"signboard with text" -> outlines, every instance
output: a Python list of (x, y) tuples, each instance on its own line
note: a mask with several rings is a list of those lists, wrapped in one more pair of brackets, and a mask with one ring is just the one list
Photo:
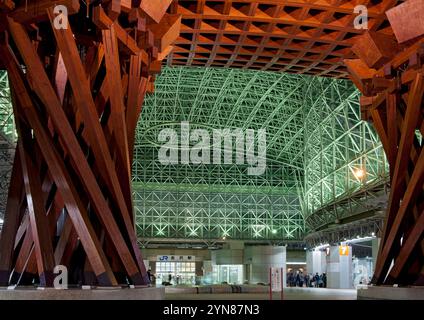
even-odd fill
[(342, 256), (348, 256), (349, 254), (349, 246), (345, 245), (340, 245), (339, 248), (339, 255)]
[(281, 292), (282, 290), (283, 279), (282, 268), (270, 268), (271, 277), (271, 290), (274, 292)]
[(195, 260), (195, 256), (179, 255), (161, 255), (157, 256), (157, 261), (162, 262), (171, 262), (190, 261), (194, 262)]

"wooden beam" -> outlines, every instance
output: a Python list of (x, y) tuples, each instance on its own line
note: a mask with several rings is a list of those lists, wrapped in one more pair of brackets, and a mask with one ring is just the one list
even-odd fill
[(118, 154), (115, 161), (117, 163), (116, 167), (121, 188), (132, 223), (133, 221), (132, 207), (133, 209), (131, 186), (131, 166), (129, 156), (129, 151), (127, 131), (125, 116), (125, 110), (123, 90), (121, 81), (120, 62), (117, 41), (114, 26), (109, 30), (102, 30), (105, 54), (106, 76), (106, 80), (108, 83), (109, 97), (111, 109), (108, 123), (115, 140), (114, 145)]
[(169, 14), (165, 14), (165, 15), (162, 19), (159, 24), (155, 23), (148, 24), (147, 27), (153, 32), (155, 39), (155, 44), (158, 48), (160, 52), (165, 51), (167, 47), (173, 44), (178, 37), (180, 33), (181, 23), (181, 15), (177, 14), (173, 15)]
[[(145, 275), (145, 267), (138, 246), (129, 210), (126, 202), (116, 173), (114, 164), (102, 129), (99, 121), (88, 81), (84, 74), (84, 69), (82, 65), (72, 33), (71, 28), (58, 30), (53, 27), (53, 31), (58, 45), (62, 53), (65, 64), (68, 71), (69, 80), (73, 91), (76, 105), (81, 112), (87, 129), (90, 145), (93, 150), (101, 175), (109, 187), (116, 202), (119, 208), (119, 212), (123, 219), (127, 234), (130, 239), (133, 254), (136, 259), (140, 272)], [(54, 17), (53, 12), (50, 9), (49, 14), (52, 23)]]
[(366, 63), (369, 68), (378, 69), (393, 58), (400, 49), (397, 43), (395, 38), (392, 36), (377, 32), (367, 31), (362, 36), (358, 37), (355, 43), (352, 47), (352, 51), (363, 61)]
[(0, 0), (0, 10), (4, 10), (9, 11), (13, 10), (15, 7), (15, 3), (11, 0)]
[(402, 43), (420, 36), (424, 34), (424, 2), (421, 0), (408, 0), (397, 6), (386, 11), (386, 15), (389, 21), (395, 35), (399, 43)]
[(390, 149), (388, 137), (383, 121), (383, 119), (380, 114), (380, 111), (377, 109), (373, 109), (369, 111), (375, 128), (379, 136), (386, 154), (389, 154), (389, 149)]
[(68, 15), (74, 14), (78, 12), (80, 8), (79, 0), (38, 0), (36, 1), (29, 1), (27, 4), (23, 3), (12, 12), (8, 15), (12, 18), (18, 23), (27, 24), (48, 20), (47, 9), (52, 8), (58, 5), (64, 5), (68, 10)]
[[(65, 201), (69, 213), (73, 221), (74, 226), (79, 236), (88, 256), (92, 262), (93, 267), (96, 271), (100, 284), (107, 285), (115, 285), (117, 284), (106, 258), (95, 235), (87, 215), (78, 198), (76, 190), (71, 181), (71, 179), (60, 158), (52, 142), (50, 137), (46, 134), (45, 129), (40, 122), (36, 113), (33, 108), (31, 100), (24, 85), (21, 77), (19, 68), (7, 47), (0, 45), (0, 51), (4, 57), (8, 57), (8, 71), (16, 97), (29, 122), (37, 137), (37, 142), (40, 143), (40, 148), (47, 163), (57, 186), (59, 189)], [(26, 38), (22, 36), (17, 42), (23, 42)], [(27, 64), (29, 70), (32, 63)], [(61, 124), (65, 125), (67, 121)]]
[[(394, 175), (392, 183), (392, 188), (396, 194), (398, 189), (407, 168), (408, 161), (407, 160), (410, 154), (415, 135), (415, 131), (418, 125), (418, 119), (417, 115), (422, 107), (421, 103), (423, 98), (424, 91), (423, 74), (417, 73), (416, 78), (411, 87), (404, 119), (403, 128), (401, 135), (394, 171)], [(391, 143), (396, 143), (396, 140)]]
[(111, 20), (115, 21), (119, 16), (121, 12), (121, 0), (109, 0), (109, 3), (107, 8), (108, 14)]
[(11, 181), (9, 190), (2, 231), (0, 234), (0, 286), (7, 286), (12, 268), (12, 260), (16, 233), (17, 233), (20, 221), (20, 208), (23, 188), (24, 188), (19, 154), (18, 151), (15, 155), (11, 177)]
[(128, 141), (128, 145), (131, 155), (133, 150), (134, 142), (135, 126), (134, 126), (137, 122), (139, 111), (142, 108), (139, 108), (140, 105), (138, 100), (140, 83), (142, 81), (141, 76), (141, 68), (142, 70), (141, 57), (138, 55), (133, 55), (130, 59), (129, 77), (128, 84), (127, 100), (126, 117), (127, 131)]
[[(31, 138), (30, 135), (24, 133), (18, 121), (16, 125), (20, 141), (18, 150), (20, 154), (21, 164), (25, 185), (31, 231), (34, 244), (34, 248), (41, 287), (49, 287), (53, 286), (53, 273), (54, 265), (53, 249), (49, 230), (47, 217), (42, 196), (40, 178), (36, 169), (29, 156), (28, 152), (31, 150), (29, 142)], [(15, 107), (15, 111), (19, 112), (19, 108)]]
[(19, 278), (22, 274), (24, 272), (25, 268), (33, 247), (33, 243), (30, 224), (28, 223), (24, 238), (17, 254), (16, 262), (15, 263), (13, 272), (10, 283), (12, 284), (16, 284)]
[(61, 103), (62, 105), (64, 97), (67, 81), (67, 72), (63, 62), (63, 59), (59, 51), (56, 54), (57, 58), (56, 59), (54, 74), (55, 80), (55, 87), (57, 95)]
[(59, 240), (56, 245), (54, 255), (56, 265), (57, 265), (61, 264), (62, 258), (63, 256), (73, 228), (72, 222), (68, 215), (66, 214), (64, 223), (60, 235)]
[[(26, 202), (25, 205), (22, 204), (20, 209), (24, 211), (25, 211), (25, 213), (22, 218), (21, 224), (19, 226), (16, 236), (14, 244), (14, 251), (17, 248), (24, 236), (28, 227), (29, 223), (29, 214), (28, 216), (27, 211)], [(15, 153), (18, 154), (19, 154), (19, 152)], [(26, 194), (25, 197), (26, 199)]]
[(381, 244), (382, 247), (380, 259), (376, 266), (375, 275), (378, 278), (386, 272), (391, 262), (388, 258), (393, 248), (393, 244), (399, 237), (399, 231), (403, 220), (406, 214), (411, 213), (407, 211), (411, 208), (412, 201), (423, 191), (424, 177), (424, 152), (421, 153), (409, 182), (404, 196), (400, 205), (399, 210), (396, 215), (394, 221), (385, 238), (388, 240)]
[[(34, 89), (44, 103), (58, 133), (61, 137), (80, 177), (88, 193), (92, 200), (97, 212), (100, 216), (105, 224), (109, 226), (108, 229), (114, 239), (114, 244), (120, 247), (118, 251), (126, 263), (123, 263), (128, 269), (133, 281), (138, 284), (142, 283), (141, 277), (138, 273), (136, 264), (131, 262), (131, 255), (122, 237), (121, 233), (117, 231), (118, 227), (114, 221), (113, 216), (93, 173), (70, 126), (58, 99), (32, 46), (31, 46), (27, 35), (20, 25), (16, 24), (11, 21), (11, 29), (15, 40), (22, 53), (23, 58), (26, 62), (30, 76), (37, 75), (39, 81), (34, 83)], [(70, 70), (73, 69), (67, 67), (69, 78), (72, 80)], [(96, 263), (92, 261), (91, 265), (96, 269)], [(63, 55), (65, 64), (66, 65), (65, 55)], [(85, 83), (87, 84), (88, 80), (84, 78)], [(85, 103), (83, 109), (87, 109)], [(72, 209), (78, 209), (77, 205)], [(97, 125), (99, 126), (98, 120), (96, 120)], [(86, 211), (81, 207), (82, 212)]]
[(367, 88), (367, 83), (371, 81), (371, 79), (376, 75), (376, 70), (370, 68), (360, 59), (345, 59), (343, 61), (349, 71), (349, 75), (351, 79), (357, 87), (365, 96), (369, 95)]
[(135, 1), (140, 3), (139, 6), (141, 10), (157, 23), (159, 23), (163, 18), (169, 6), (173, 0), (163, 0), (159, 1), (147, 0), (139, 1), (141, 0), (137, 0)]
[(147, 65), (148, 63), (148, 55), (145, 50), (138, 47), (137, 43), (117, 22), (113, 22), (106, 14), (102, 8), (102, 7), (98, 6), (93, 9), (93, 21), (97, 26), (99, 28), (103, 30), (109, 29), (114, 26), (117, 37), (120, 41), (128, 49), (128, 53), (134, 55), (141, 54), (142, 59), (144, 64)]
[(396, 119), (397, 109), (397, 96), (394, 94), (388, 94), (386, 99), (387, 103), (387, 125), (388, 147), (388, 154), (387, 154), (390, 166), (391, 177), (393, 177), (394, 166), (396, 162), (398, 140), (397, 117)]
[(121, 75), (119, 67), (120, 63), (119, 59), (118, 46), (114, 26), (112, 26), (110, 30), (102, 30), (105, 53), (106, 71), (106, 78), (108, 82), (108, 88), (110, 93), (111, 112), (109, 120), (112, 124), (112, 129), (116, 139), (118, 151), (124, 161), (123, 166), (125, 170), (126, 179), (129, 184), (130, 180), (130, 167), (128, 145), (127, 131), (125, 119), (125, 114), (124, 99), (122, 90)]

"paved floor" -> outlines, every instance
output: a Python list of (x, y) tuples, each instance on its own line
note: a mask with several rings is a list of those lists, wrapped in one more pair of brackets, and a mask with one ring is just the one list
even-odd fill
[[(357, 300), (357, 291), (354, 289), (339, 289), (317, 288), (287, 288), (284, 292), (284, 299), (287, 300)], [(176, 293), (165, 293), (165, 300), (269, 300), (269, 294), (259, 293), (250, 293), (212, 294), (208, 293), (202, 294)], [(273, 299), (277, 300), (281, 298), (279, 293), (273, 293)]]

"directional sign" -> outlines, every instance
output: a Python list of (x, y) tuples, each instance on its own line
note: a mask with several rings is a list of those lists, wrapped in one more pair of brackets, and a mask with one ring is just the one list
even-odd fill
[(271, 290), (275, 292), (281, 292), (282, 290), (282, 284), (283, 278), (282, 269), (280, 268), (270, 268), (271, 276)]
[(340, 245), (339, 248), (339, 255), (342, 256), (348, 256), (349, 254), (349, 246), (345, 245)]

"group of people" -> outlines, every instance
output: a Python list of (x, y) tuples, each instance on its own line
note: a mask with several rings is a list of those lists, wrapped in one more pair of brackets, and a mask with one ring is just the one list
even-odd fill
[(326, 288), (327, 286), (327, 278), (326, 273), (322, 273), (320, 276), (317, 272), (315, 275), (311, 274), (303, 274), (303, 271), (298, 271), (295, 273), (290, 271), (287, 275), (287, 285), (290, 287), (321, 287)]

